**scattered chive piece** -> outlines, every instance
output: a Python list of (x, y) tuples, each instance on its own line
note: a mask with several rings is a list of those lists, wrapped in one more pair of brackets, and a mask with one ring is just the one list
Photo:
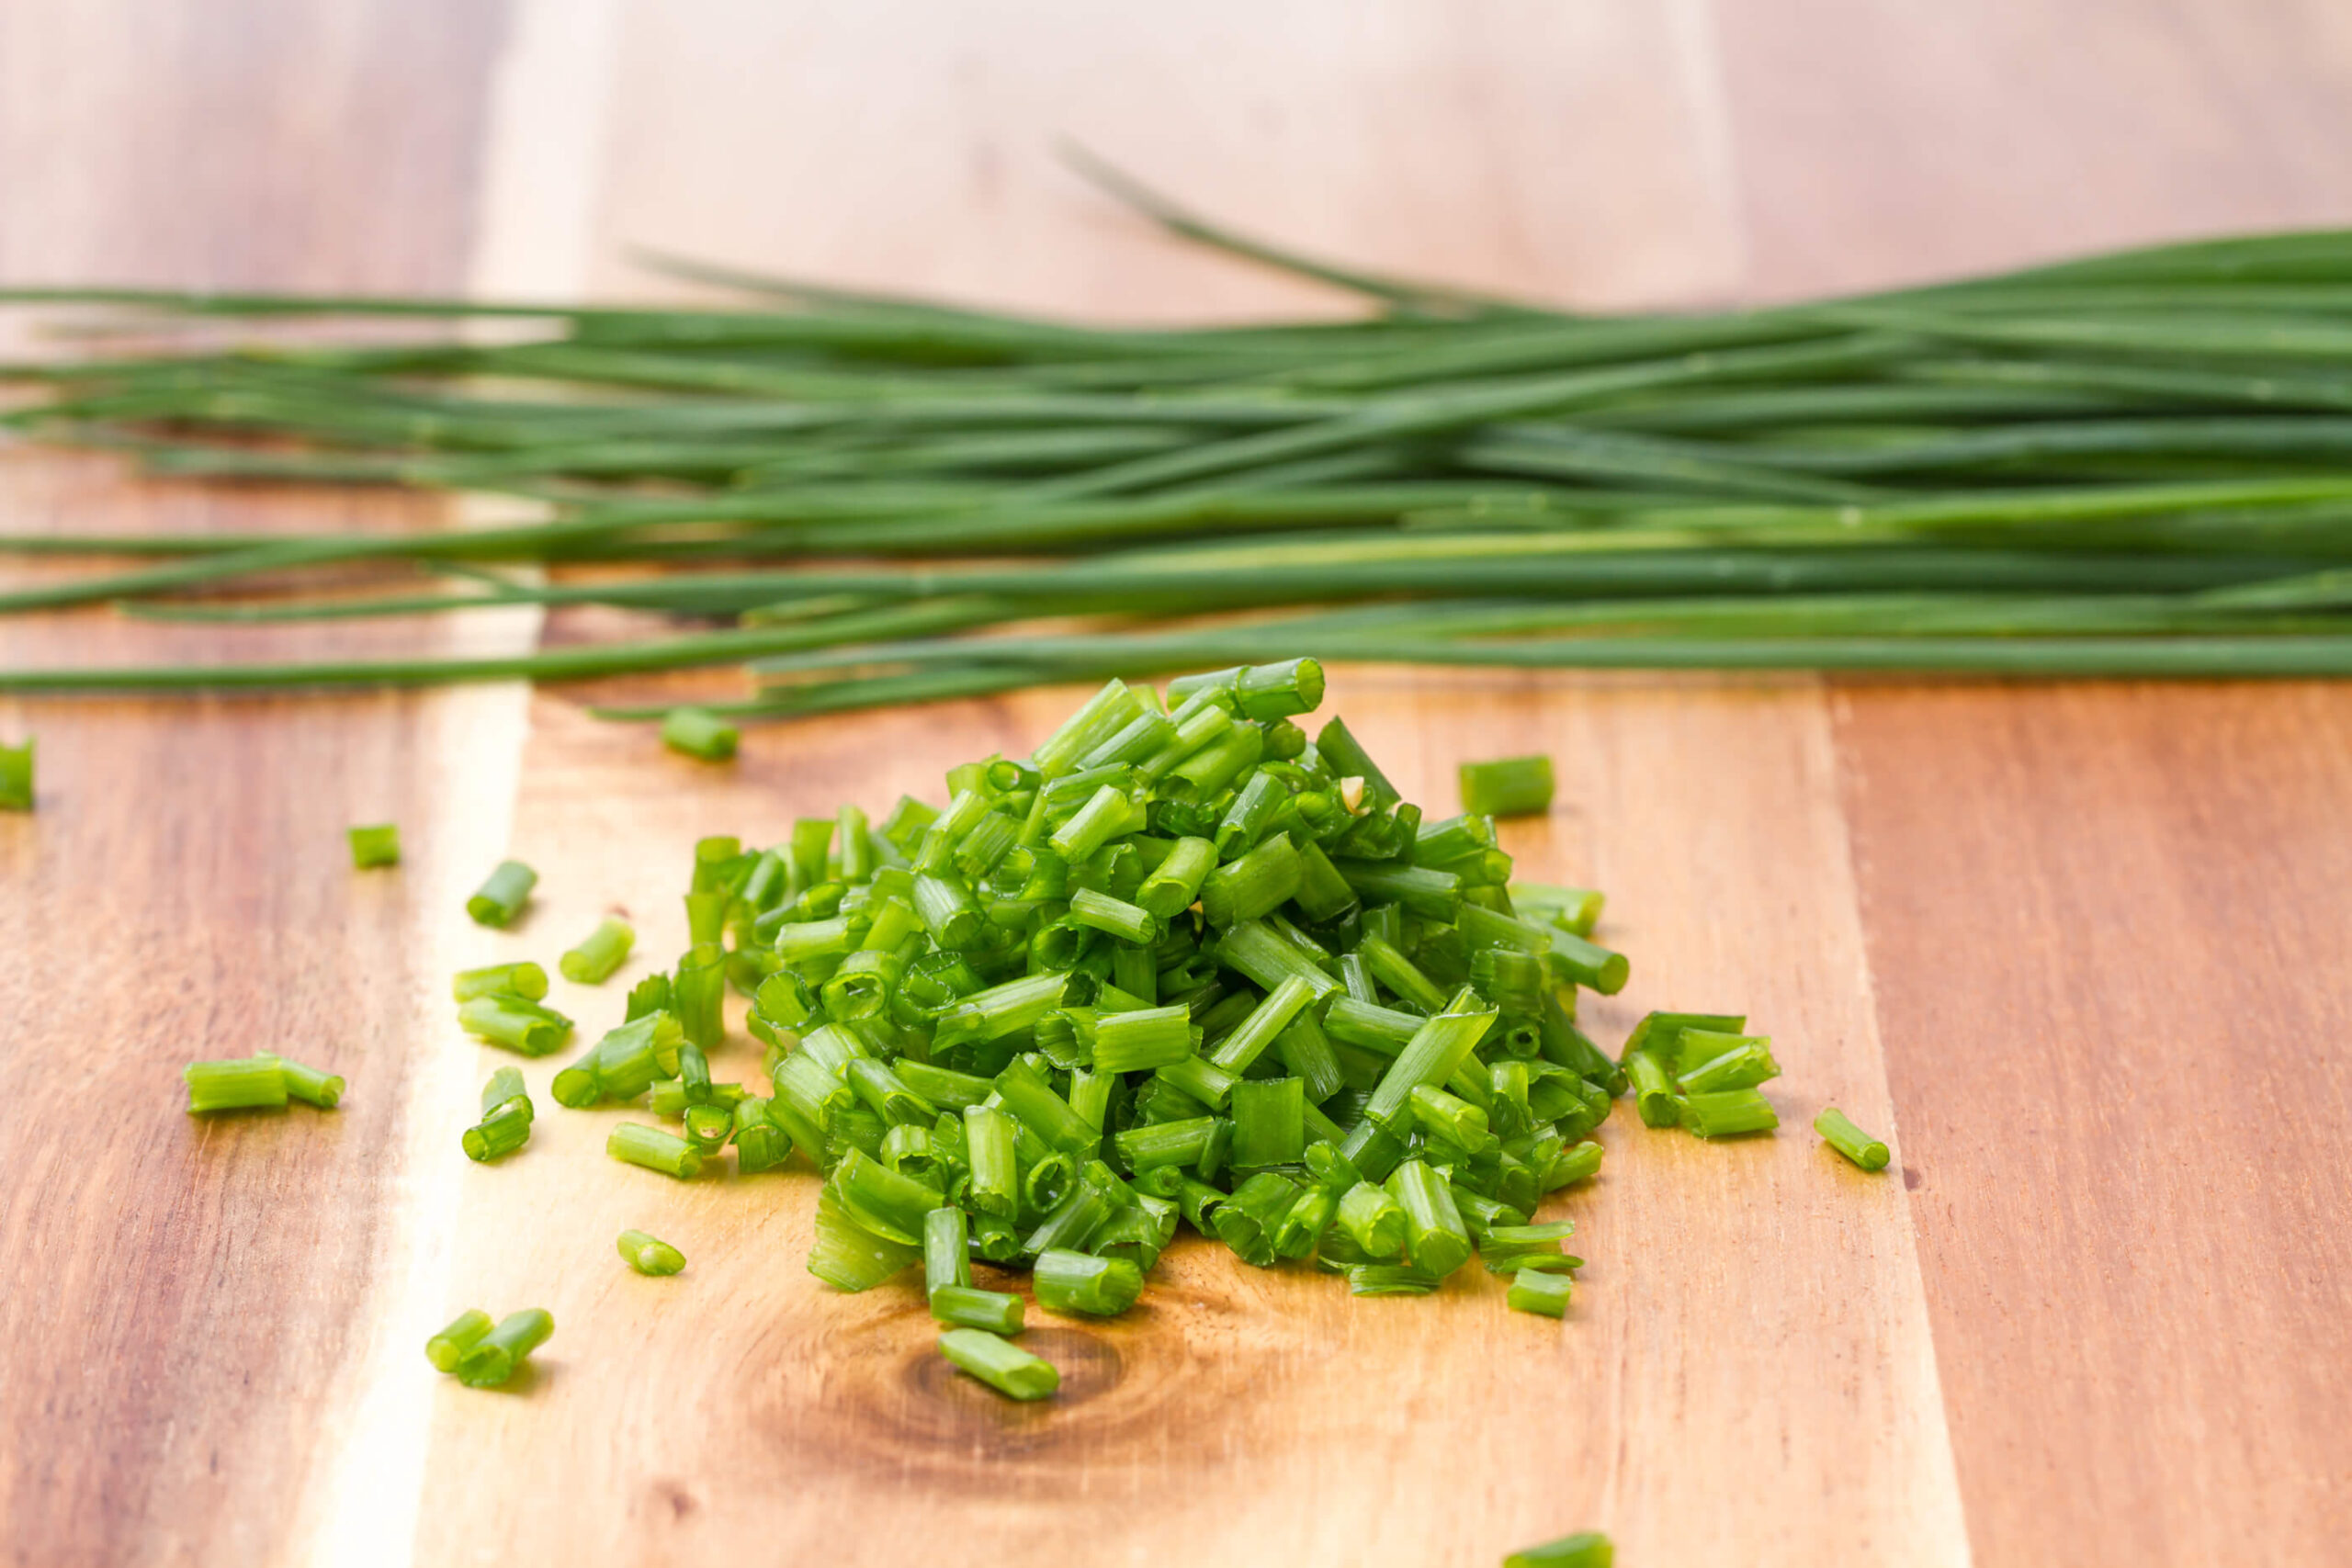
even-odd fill
[(453, 999), (460, 1003), (484, 996), (511, 995), (535, 1001), (545, 998), (549, 986), (543, 967), (527, 961), (460, 971), (452, 979)]
[(564, 977), (578, 984), (603, 984), (626, 961), (636, 939), (632, 926), (616, 917), (606, 917), (585, 940), (561, 955), (558, 964)]
[(1750, 1089), (1683, 1096), (1677, 1101), (1681, 1123), (1701, 1138), (1713, 1138), (1770, 1131), (1779, 1125), (1778, 1114), (1758, 1090)]
[(1864, 1132), (1835, 1106), (1826, 1109), (1817, 1116), (1814, 1123), (1815, 1129), (1827, 1143), (1847, 1159), (1865, 1171), (1882, 1171), (1889, 1165), (1891, 1156), (1888, 1146)]
[(519, 1069), (509, 1066), (503, 1066), (495, 1069), (481, 1093), (480, 1108), (482, 1114), (486, 1115), (511, 1102), (520, 1100), (522, 1112), (526, 1118), (535, 1113), (527, 1096), (526, 1086)]
[(1613, 1547), (1608, 1535), (1589, 1530), (1516, 1551), (1504, 1558), (1503, 1568), (1613, 1568)]
[(616, 1245), (620, 1255), (637, 1273), (650, 1276), (671, 1276), (681, 1272), (685, 1265), (685, 1258), (676, 1248), (642, 1231), (630, 1229), (619, 1233)]
[(1117, 1315), (1131, 1307), (1141, 1292), (1141, 1273), (1133, 1261), (1091, 1256), (1073, 1250), (1056, 1248), (1041, 1251), (1035, 1263), (1034, 1282), (1039, 1305), (1053, 1311), (1097, 1315)]
[(28, 812), (35, 808), (35, 739), (28, 738), (18, 746), (0, 746), (0, 809)]
[(499, 1388), (510, 1381), (532, 1352), (553, 1334), (553, 1317), (543, 1309), (526, 1309), (510, 1314), (463, 1353), (457, 1374), (465, 1386), (475, 1388)]
[(477, 924), (501, 930), (511, 924), (526, 904), (537, 879), (537, 873), (520, 862), (510, 860), (501, 863), (467, 903), (468, 914)]
[(614, 1127), (608, 1136), (607, 1154), (612, 1158), (683, 1179), (692, 1179), (700, 1172), (704, 1154), (687, 1140), (661, 1129), (633, 1122), (623, 1122)]
[(1555, 795), (1555, 773), (1550, 756), (1538, 754), (1481, 762), (1463, 762), (1458, 769), (1460, 796), (1464, 813), (1500, 818), (1540, 815), (1548, 811)]
[(1425, 1295), (1433, 1292), (1440, 1282), (1439, 1276), (1415, 1265), (1366, 1263), (1351, 1266), (1347, 1271), (1351, 1294), (1361, 1297)]
[(1522, 1266), (1515, 1274), (1507, 1294), (1507, 1304), (1512, 1310), (1546, 1315), (1556, 1318), (1563, 1317), (1570, 1302), (1573, 1280), (1569, 1273)]
[(288, 1102), (288, 1091), (286, 1077), (276, 1056), (190, 1063), (183, 1075), (188, 1089), (188, 1112), (206, 1113), (240, 1109), (284, 1107)]
[(949, 1283), (931, 1290), (929, 1297), (930, 1311), (936, 1321), (955, 1326), (989, 1331), (1000, 1335), (1016, 1335), (1023, 1329), (1025, 1303), (1020, 1295)]
[(268, 1053), (256, 1053), (256, 1058), (271, 1060), (278, 1065), (288, 1098), (322, 1109), (336, 1109), (345, 1089), (345, 1081), (342, 1077), (322, 1072)]
[(354, 869), (368, 869), (396, 865), (401, 859), (399, 829), (396, 824), (351, 827), (347, 831), (347, 839)]
[(516, 996), (488, 995), (474, 998), (460, 1005), (458, 1018), (462, 1028), (482, 1041), (533, 1056), (543, 1055), (559, 1049), (571, 1037), (572, 1021), (556, 1010)]
[(968, 1287), (971, 1282), (968, 1249), (968, 1225), (963, 1210), (950, 1205), (932, 1208), (925, 1215), (922, 1237), (926, 1291), (934, 1293), (944, 1287)]
[(1564, 1273), (1580, 1266), (1580, 1261), (1563, 1252), (1559, 1244), (1574, 1233), (1572, 1222), (1560, 1221), (1541, 1224), (1491, 1227), (1479, 1244), (1479, 1258), (1487, 1269), (1497, 1274), (1515, 1273), (1524, 1269)]
[(461, 1133), (461, 1148), (469, 1158), (481, 1164), (496, 1159), (521, 1148), (530, 1138), (534, 1118), (526, 1097), (515, 1097), (484, 1114), (479, 1122)]
[(737, 754), (739, 740), (738, 728), (705, 709), (691, 707), (671, 708), (662, 723), (661, 739), (669, 749), (707, 761), (731, 761)]
[(959, 1326), (944, 1332), (939, 1338), (940, 1350), (952, 1364), (1009, 1397), (1022, 1402), (1047, 1398), (1058, 1390), (1060, 1379), (1057, 1371), (1048, 1362), (991, 1332)]
[(487, 1313), (478, 1309), (469, 1309), (429, 1338), (426, 1344), (426, 1355), (435, 1369), (445, 1373), (455, 1373), (465, 1354), (492, 1331), (494, 1323)]

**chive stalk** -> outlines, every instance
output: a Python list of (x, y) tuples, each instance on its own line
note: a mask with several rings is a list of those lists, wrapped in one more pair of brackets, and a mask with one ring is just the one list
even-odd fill
[[(399, 864), (401, 858), (401, 844), (397, 824), (354, 826), (345, 831), (354, 869), (373, 869)], [(5, 751), (0, 751), (0, 768), (5, 768)], [(5, 794), (5, 788), (0, 786), (0, 794)]]
[(499, 930), (510, 925), (524, 908), (538, 878), (535, 870), (519, 862), (510, 860), (500, 863), (467, 903), (468, 915), (478, 924)]
[(1025, 1402), (1050, 1397), (1059, 1387), (1059, 1374), (1051, 1364), (994, 1333), (970, 1327), (956, 1327), (942, 1333), (939, 1342), (942, 1354), (957, 1368), (1010, 1398)]
[(603, 983), (625, 963), (636, 939), (632, 926), (615, 917), (606, 917), (582, 942), (560, 956), (559, 966), (564, 977), (576, 983), (594, 985)]
[(1890, 1162), (1890, 1153), (1887, 1145), (1866, 1134), (1835, 1106), (1825, 1109), (1815, 1119), (1814, 1125), (1826, 1143), (1855, 1166), (1866, 1171), (1883, 1171)]

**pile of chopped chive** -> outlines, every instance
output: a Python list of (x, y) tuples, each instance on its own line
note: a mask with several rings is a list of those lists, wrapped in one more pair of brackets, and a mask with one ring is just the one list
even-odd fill
[[(751, 302), (734, 310), (19, 288), (0, 302), (125, 312), (129, 352), (0, 367), (40, 393), (0, 425), (130, 454), (168, 474), (500, 492), (543, 505), (543, 521), (395, 536), (4, 537), (0, 550), (153, 558), (0, 594), (0, 612), (119, 602), (140, 615), (264, 622), (586, 602), (668, 615), (700, 626), (502, 657), (0, 671), (0, 690), (175, 689), (588, 677), (706, 666), (747, 666), (757, 694), (671, 718), (668, 744), (707, 761), (732, 754), (735, 717), (797, 715), (1276, 658), (1305, 645), (1335, 658), (1509, 666), (1882, 670), (2034, 676), (2264, 676), (2352, 674), (2351, 231), (2246, 236), (2155, 247), (1860, 299), (1696, 314), (1600, 318), (1336, 268), (1227, 233), (1099, 167), (1090, 172), (1173, 233), (1346, 289), (1376, 312), (1362, 319), (1169, 330), (1094, 327), (698, 270)], [(322, 342), (318, 321), (407, 322), (412, 341)], [(598, 569), (549, 583), (500, 570), (527, 563)], [(364, 562), (386, 570), (356, 596), (342, 577)]]

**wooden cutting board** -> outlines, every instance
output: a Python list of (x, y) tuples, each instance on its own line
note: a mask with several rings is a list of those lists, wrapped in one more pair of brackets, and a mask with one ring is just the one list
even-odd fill
[[(1053, 1405), (1013, 1409), (947, 1373), (911, 1290), (839, 1297), (804, 1273), (812, 1174), (671, 1183), (602, 1157), (606, 1114), (548, 1112), (522, 1156), (477, 1168), (456, 1145), (491, 1058), (455, 1030), (445, 978), (458, 964), (555, 954), (618, 907), (658, 958), (684, 941), (677, 896), (696, 836), (778, 837), (793, 816), (936, 788), (948, 762), (1034, 741), (1071, 693), (756, 730), (732, 769), (695, 765), (587, 716), (578, 690), (222, 701), (0, 703), (0, 735), (40, 735), (41, 812), (0, 822), (0, 1555), (11, 1563), (1150, 1563), (1475, 1565), (1572, 1529), (1609, 1529), (1625, 1563), (2332, 1562), (2352, 1529), (2352, 1269), (2345, 1223), (2352, 1116), (2352, 695), (2340, 686), (1998, 686), (1336, 671), (1330, 697), (1411, 795), (1448, 810), (1454, 759), (1543, 748), (1561, 761), (1560, 802), (1507, 840), (1529, 874), (1602, 885), (1634, 982), (1595, 1014), (1610, 1040), (1649, 1006), (1743, 1007), (1779, 1042), (1782, 1135), (1717, 1149), (1612, 1120), (1603, 1178), (1561, 1202), (1589, 1263), (1565, 1324), (1510, 1314), (1483, 1275), (1425, 1301), (1353, 1302), (1335, 1281), (1179, 1246), (1131, 1318), (1033, 1329), (1067, 1380)], [(1294, 285), (1170, 249), (1055, 169), (1049, 141), (1066, 131), (1239, 222), (1365, 263), (1614, 308), (1856, 288), (2161, 235), (2347, 217), (2352, 17), (2330, 0), (2069, 8), (1994, 0), (1922, 9), (1693, 0), (1259, 5), (753, 5), (745, 0), (249, 0), (203, 9), (96, 0), (0, 9), (0, 279), (649, 294), (626, 245), (1087, 315), (1160, 320), (1328, 308)], [(434, 526), (439, 510), (401, 497), (138, 485), (98, 459), (0, 452), (0, 530), (84, 533)], [(0, 623), (6, 663), (576, 638), (594, 623), (506, 614), (467, 626), (340, 626), (255, 637), (81, 615)], [(267, 1046), (334, 1066), (352, 1083), (342, 1111), (192, 1122), (176, 1111), (181, 1062)], [(549, 1307), (560, 1326), (526, 1386), (483, 1395), (433, 1375), (421, 1340), (462, 1305)], [(506, 852), (545, 874), (529, 919), (503, 935), (465, 922), (463, 896)], [(1861, 1177), (1804, 1129), (1831, 1100), (1891, 1136), (1898, 1168)], [(397, 873), (353, 874), (341, 829), (398, 819), (409, 854)], [(639, 1280), (611, 1251), (627, 1224), (680, 1244), (684, 1276)], [(617, 1016), (621, 981), (557, 998), (592, 1030)]]

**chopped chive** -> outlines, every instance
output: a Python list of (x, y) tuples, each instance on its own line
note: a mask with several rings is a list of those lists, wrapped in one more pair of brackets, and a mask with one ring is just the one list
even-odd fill
[(518, 1068), (508, 1066), (503, 1066), (495, 1069), (482, 1090), (480, 1101), (481, 1111), (486, 1115), (511, 1101), (521, 1100), (526, 1117), (534, 1113), (528, 1099), (526, 1083)]
[(398, 864), (401, 860), (401, 846), (398, 826), (393, 824), (352, 827), (345, 831), (354, 869), (370, 869)]
[(481, 1040), (533, 1056), (544, 1055), (560, 1048), (571, 1037), (572, 1021), (549, 1008), (515, 996), (489, 995), (475, 998), (462, 1004), (458, 1014), (462, 1028)]
[(941, 1335), (939, 1344), (943, 1355), (956, 1367), (1009, 1397), (1020, 1401), (1035, 1401), (1051, 1396), (1059, 1387), (1059, 1374), (1050, 1363), (993, 1333), (971, 1327), (950, 1328)]
[(736, 1150), (736, 1168), (739, 1174), (748, 1175), (779, 1167), (789, 1157), (795, 1144), (790, 1130), (769, 1114), (770, 1101), (748, 1095), (733, 1106), (731, 1134)]
[(543, 1309), (526, 1309), (503, 1317), (495, 1326), (465, 1351), (459, 1361), (457, 1375), (467, 1387), (493, 1388), (507, 1384), (532, 1352), (551, 1336), (554, 1325), (551, 1315)]
[(1505, 1558), (1502, 1568), (1613, 1568), (1613, 1547), (1609, 1536), (1589, 1530), (1511, 1553)]
[(1698, 1065), (1684, 1067), (1679, 1075), (1679, 1088), (1688, 1094), (1755, 1088), (1780, 1075), (1781, 1068), (1771, 1055), (1768, 1037), (1747, 1037), (1692, 1030), (1682, 1034), (1679, 1052), (1685, 1061), (1696, 1061)]
[(469, 1309), (426, 1340), (426, 1355), (436, 1371), (454, 1374), (466, 1353), (491, 1333), (494, 1323), (487, 1313), (478, 1309)]
[(1118, 1315), (1132, 1306), (1141, 1291), (1141, 1275), (1135, 1263), (1127, 1260), (1096, 1257), (1072, 1250), (1051, 1248), (1041, 1251), (1035, 1264), (1034, 1281), (1038, 1305), (1052, 1311), (1096, 1315)]
[(951, 1325), (1010, 1336), (1022, 1332), (1024, 1325), (1025, 1303), (1019, 1295), (951, 1283), (930, 1291), (929, 1308), (935, 1320)]
[(1236, 1169), (1244, 1171), (1298, 1163), (1305, 1154), (1305, 1098), (1303, 1082), (1293, 1076), (1271, 1080), (1241, 1080), (1233, 1086), (1231, 1099), (1234, 1129), (1232, 1156)]
[(931, 1209), (924, 1217), (922, 1239), (926, 1292), (935, 1294), (943, 1287), (968, 1287), (971, 1282), (968, 1251), (968, 1225), (963, 1210), (953, 1206), (943, 1206)]
[(1367, 1258), (1376, 1260), (1396, 1258), (1403, 1252), (1408, 1239), (1408, 1223), (1405, 1212), (1384, 1188), (1359, 1179), (1341, 1195), (1337, 1211), (1337, 1223)]
[(1184, 1061), (1194, 1054), (1199, 1035), (1185, 1007), (1170, 1006), (1115, 1013), (1097, 1020), (1091, 1057), (1096, 1072), (1114, 1073), (1154, 1069)]
[(537, 882), (537, 872), (520, 862), (510, 860), (501, 863), (467, 903), (468, 915), (478, 924), (499, 930), (510, 925), (524, 908)]
[(28, 738), (17, 746), (0, 745), (0, 809), (28, 812), (35, 808), (35, 739)]
[(686, 1106), (683, 1111), (684, 1131), (687, 1141), (707, 1156), (716, 1155), (723, 1148), (734, 1129), (733, 1107), (724, 1104), (704, 1103)]
[(672, 708), (661, 726), (661, 739), (669, 749), (707, 761), (728, 761), (736, 756), (740, 736), (737, 728), (705, 709), (691, 707)]
[(1349, 1267), (1347, 1273), (1351, 1293), (1358, 1297), (1414, 1296), (1427, 1295), (1435, 1291), (1440, 1282), (1439, 1276), (1413, 1264), (1364, 1263)]
[(628, 957), (635, 940), (635, 930), (624, 920), (606, 916), (588, 937), (560, 956), (559, 967), (565, 978), (580, 984), (601, 984), (620, 967)]
[(1303, 870), (1299, 853), (1287, 835), (1276, 834), (1238, 858), (1208, 874), (1202, 883), (1199, 895), (1202, 912), (1213, 927), (1222, 929), (1268, 915), (1292, 897), (1301, 887)]
[(530, 1137), (534, 1120), (527, 1098), (517, 1097), (486, 1112), (477, 1123), (461, 1133), (461, 1147), (468, 1157), (477, 1162), (490, 1162), (519, 1149)]
[(1227, 1073), (1238, 1074), (1247, 1072), (1267, 1048), (1306, 1011), (1315, 994), (1306, 979), (1295, 974), (1284, 976), (1217, 1045), (1208, 1059)]
[(536, 963), (518, 962), (458, 972), (452, 979), (453, 999), (460, 1003), (484, 996), (510, 995), (535, 1001), (545, 998), (549, 986), (544, 969)]
[(285, 1107), (289, 1090), (277, 1057), (261, 1057), (190, 1063), (184, 1070), (190, 1114), (243, 1109)]
[(612, 1128), (607, 1139), (607, 1154), (612, 1158), (684, 1180), (698, 1175), (703, 1160), (703, 1153), (688, 1141), (660, 1128), (625, 1122)]
[(1601, 1167), (1604, 1152), (1602, 1145), (1587, 1140), (1562, 1151), (1551, 1165), (1541, 1184), (1547, 1192), (1596, 1175)]
[(256, 1057), (275, 1061), (279, 1067), (288, 1098), (322, 1109), (336, 1109), (345, 1089), (345, 1081), (342, 1077), (322, 1072), (267, 1053), (256, 1053)]
[(1481, 762), (1463, 762), (1458, 770), (1460, 794), (1464, 812), (1502, 818), (1538, 815), (1548, 811), (1555, 795), (1554, 767), (1550, 756), (1538, 754)]
[(1574, 981), (1608, 996), (1621, 992), (1630, 975), (1630, 965), (1625, 956), (1563, 930), (1555, 936), (1549, 955), (1550, 961)]
[(630, 1229), (620, 1232), (617, 1241), (617, 1250), (624, 1260), (638, 1273), (650, 1276), (671, 1276), (681, 1272), (685, 1265), (685, 1258), (676, 1248), (640, 1230)]
[(1684, 1096), (1677, 1102), (1682, 1124), (1701, 1138), (1713, 1138), (1770, 1131), (1778, 1126), (1778, 1114), (1759, 1092), (1754, 1088)]
[(1680, 1112), (1668, 1072), (1649, 1051), (1635, 1051), (1628, 1054), (1623, 1064), (1632, 1082), (1638, 1115), (1645, 1125), (1655, 1129), (1677, 1125)]
[(1815, 1120), (1815, 1128), (1828, 1144), (1850, 1162), (1865, 1171), (1881, 1171), (1888, 1166), (1891, 1157), (1888, 1146), (1862, 1131), (1835, 1106), (1825, 1109)]
[(1566, 1220), (1541, 1224), (1500, 1225), (1490, 1227), (1478, 1245), (1479, 1259), (1489, 1271), (1498, 1274), (1513, 1273), (1524, 1268), (1544, 1271), (1565, 1271), (1579, 1266), (1578, 1261), (1562, 1250), (1559, 1244), (1573, 1234), (1573, 1224)]
[(1570, 1303), (1573, 1282), (1569, 1273), (1550, 1271), (1523, 1266), (1515, 1274), (1507, 1294), (1507, 1304), (1511, 1310), (1546, 1315), (1556, 1318), (1563, 1317)]
[(854, 1293), (876, 1287), (922, 1259), (919, 1247), (875, 1235), (849, 1215), (829, 1184), (820, 1191), (812, 1247), (806, 1263), (809, 1272), (836, 1288)]

